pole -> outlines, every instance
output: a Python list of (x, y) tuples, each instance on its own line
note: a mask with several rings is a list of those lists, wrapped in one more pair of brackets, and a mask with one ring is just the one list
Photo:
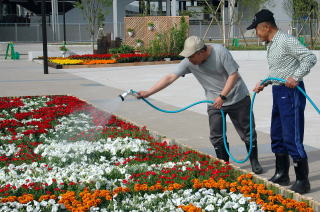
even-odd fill
[(170, 9), (171, 11), (171, 5), (170, 0), (167, 0), (166, 3), (166, 16), (170, 16), (170, 11), (171, 13)]
[(66, 30), (65, 15), (65, 0), (63, 0), (63, 6), (62, 4), (63, 10), (63, 26), (64, 40), (64, 46), (66, 43)]
[(172, 16), (176, 16), (176, 0), (172, 0), (171, 7), (171, 14)]
[(53, 33), (53, 38), (54, 42), (56, 39), (56, 32), (55, 25), (56, 27), (55, 22), (56, 24), (55, 17), (55, 13), (54, 6), (55, 8), (54, 0), (51, 0), (51, 25)]
[(224, 45), (226, 44), (226, 40), (225, 25), (225, 5), (223, 0), (223, 3), (221, 5), (222, 22), (223, 37), (223, 43)]
[(118, 1), (117, 3), (118, 0), (113, 0), (113, 35), (114, 33), (113, 39), (115, 40), (116, 37), (118, 37), (118, 3), (117, 5)]
[(229, 15), (229, 22), (230, 30), (229, 35), (230, 33), (230, 38), (234, 38), (234, 25), (235, 9), (235, 0), (230, 0), (228, 1)]
[(42, 29), (43, 47), (43, 58), (44, 70), (44, 74), (48, 74), (48, 62), (47, 45), (47, 39), (46, 22), (46, 1), (44, 0), (42, 0), (41, 10), (42, 16)]

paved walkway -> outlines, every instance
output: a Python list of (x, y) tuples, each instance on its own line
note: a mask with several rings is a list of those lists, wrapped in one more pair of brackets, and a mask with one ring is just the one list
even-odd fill
[[(0, 96), (46, 95), (51, 94), (69, 94), (84, 99), (102, 109), (109, 111), (141, 126), (145, 125), (151, 130), (175, 139), (179, 142), (190, 146), (200, 151), (210, 154), (215, 155), (214, 150), (208, 139), (209, 132), (205, 105), (199, 105), (177, 114), (164, 114), (153, 109), (144, 103), (133, 98), (129, 98), (123, 103), (119, 104), (117, 96), (126, 90), (130, 89), (139, 90), (148, 88), (161, 77), (173, 70), (175, 65), (138, 66), (132, 67), (77, 69), (62, 70), (50, 69), (48, 75), (43, 75), (43, 65), (28, 61), (25, 58), (17, 61), (6, 60), (0, 59)], [(259, 151), (261, 163), (265, 171), (261, 176), (268, 178), (274, 173), (274, 157), (270, 149), (269, 133), (271, 105), (271, 89), (267, 88), (264, 92), (258, 95), (255, 102), (255, 115), (258, 134)], [(320, 163), (319, 159), (320, 151), (320, 142), (316, 142), (320, 136), (320, 117), (308, 103), (306, 111), (305, 145), (309, 158), (310, 169), (311, 193), (305, 195), (320, 201)], [(152, 97), (151, 101), (161, 108), (172, 109), (177, 109), (204, 98), (202, 89), (191, 75), (180, 79), (175, 83)], [(259, 79), (263, 79), (267, 72), (267, 66), (266, 61), (260, 60), (253, 61), (239, 60), (241, 75), (251, 90)], [(319, 63), (305, 81), (308, 93), (318, 106), (320, 106), (320, 88), (317, 81), (320, 77)], [(245, 148), (232, 125), (228, 124), (228, 138), (230, 142), (232, 154), (238, 159), (243, 159), (245, 155)], [(290, 170), (291, 183), (295, 181), (293, 166)], [(236, 165), (250, 170), (250, 165), (246, 163)], [(25, 50), (29, 48), (26, 44)]]

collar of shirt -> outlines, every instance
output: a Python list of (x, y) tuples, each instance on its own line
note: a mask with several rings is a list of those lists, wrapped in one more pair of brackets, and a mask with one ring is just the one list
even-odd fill
[(271, 43), (277, 42), (280, 38), (280, 34), (281, 34), (280, 30), (278, 30), (271, 40), (271, 41), (268, 42), (267, 45), (269, 47), (273, 44)]

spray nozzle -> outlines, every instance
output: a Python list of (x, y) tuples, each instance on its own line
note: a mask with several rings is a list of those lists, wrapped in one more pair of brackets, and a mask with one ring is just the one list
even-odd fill
[(136, 93), (131, 89), (127, 91), (122, 94), (119, 95), (119, 96), (123, 102), (125, 100), (126, 96), (130, 95), (134, 95)]

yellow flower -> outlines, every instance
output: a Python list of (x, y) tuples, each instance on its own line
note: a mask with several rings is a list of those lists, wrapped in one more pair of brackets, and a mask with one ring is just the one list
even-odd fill
[(77, 59), (50, 59), (49, 61), (53, 63), (59, 64), (62, 65), (70, 65), (81, 64), (85, 61)]

